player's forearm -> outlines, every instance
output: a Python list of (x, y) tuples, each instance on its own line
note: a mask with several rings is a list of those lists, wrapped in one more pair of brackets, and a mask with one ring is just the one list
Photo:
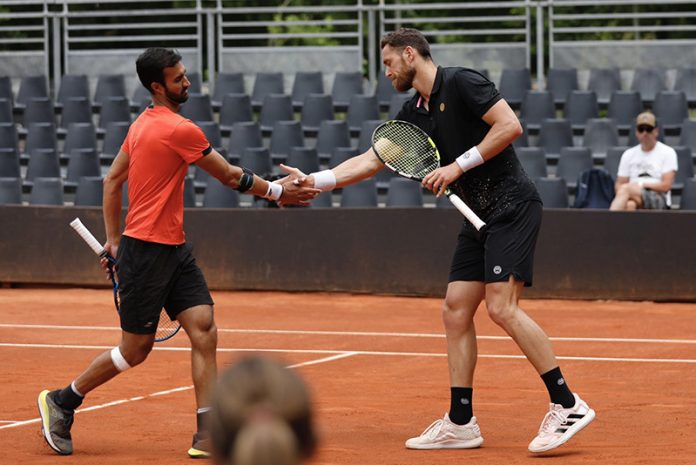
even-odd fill
[(119, 245), (121, 236), (120, 222), (122, 201), (122, 185), (114, 183), (107, 178), (104, 183), (103, 204), (103, 213), (106, 235), (106, 241), (114, 245)]
[(371, 148), (368, 151), (360, 155), (351, 158), (331, 169), (336, 178), (336, 187), (342, 187), (359, 182), (373, 176), (379, 171), (385, 167), (375, 155)]
[(522, 134), (523, 130), (516, 117), (494, 123), (489, 131), (482, 141), (476, 146), (484, 159), (487, 160), (497, 155), (502, 151)]

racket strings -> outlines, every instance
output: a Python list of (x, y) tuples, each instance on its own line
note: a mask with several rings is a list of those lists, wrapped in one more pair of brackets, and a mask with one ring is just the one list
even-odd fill
[(161, 313), (160, 318), (155, 335), (155, 340), (159, 342), (163, 341), (168, 339), (178, 332), (180, 328), (180, 323), (176, 320), (171, 320), (164, 309), (163, 309)]
[(393, 167), (397, 172), (401, 172), (414, 177), (422, 178), (430, 172), (439, 167), (439, 161), (436, 155), (436, 151), (424, 133), (414, 127), (403, 124), (393, 123), (382, 126), (374, 135), (374, 146), (383, 161)]

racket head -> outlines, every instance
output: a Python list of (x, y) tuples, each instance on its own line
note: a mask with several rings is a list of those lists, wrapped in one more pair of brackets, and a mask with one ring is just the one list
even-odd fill
[(181, 326), (177, 320), (171, 320), (165, 310), (166, 309), (162, 309), (159, 320), (157, 329), (155, 335), (155, 342), (162, 342), (167, 340), (173, 337), (177, 334), (181, 327)]
[(419, 181), (421, 181), (427, 174), (440, 167), (440, 156), (435, 144), (427, 134), (417, 126), (409, 122), (400, 120), (390, 120), (378, 126), (373, 132), (371, 141), (373, 150), (378, 158), (390, 169), (401, 176)]

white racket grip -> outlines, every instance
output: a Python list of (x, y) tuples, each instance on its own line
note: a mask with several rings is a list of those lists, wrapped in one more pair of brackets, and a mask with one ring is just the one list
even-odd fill
[(101, 255), (105, 252), (103, 247), (86, 227), (82, 223), (79, 218), (75, 218), (70, 224), (70, 225), (82, 238), (90, 247), (97, 255)]
[(461, 199), (460, 197), (455, 194), (450, 194), (448, 197), (451, 202), (467, 219), (479, 231), (485, 224)]

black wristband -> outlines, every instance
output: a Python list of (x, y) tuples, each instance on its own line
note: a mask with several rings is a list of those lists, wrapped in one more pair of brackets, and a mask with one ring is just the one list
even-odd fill
[(246, 168), (242, 167), (243, 173), (240, 179), (239, 186), (236, 190), (237, 190), (241, 193), (245, 192), (252, 188), (254, 181), (254, 173), (250, 170)]

